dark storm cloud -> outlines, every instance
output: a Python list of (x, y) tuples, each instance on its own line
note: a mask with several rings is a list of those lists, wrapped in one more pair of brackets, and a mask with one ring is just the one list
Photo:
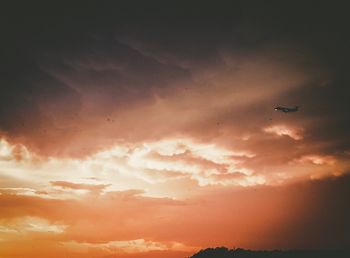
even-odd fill
[[(320, 64), (323, 68), (311, 73), (330, 73), (329, 81), (319, 81), (313, 86), (308, 85), (294, 90), (286, 90), (279, 103), (270, 103), (268, 99), (264, 105), (296, 103), (302, 106), (303, 113), (322, 121), (322, 131), (312, 127), (312, 139), (318, 140), (338, 138), (331, 151), (343, 151), (349, 147), (347, 132), (350, 128), (348, 116), (349, 82), (345, 66), (349, 56), (346, 17), (341, 6), (331, 7), (321, 4), (265, 3), (243, 4), (224, 2), (213, 4), (207, 4), (198, 2), (165, 4), (155, 2), (144, 4), (104, 4), (98, 3), (71, 4), (68, 8), (62, 4), (4, 6), (2, 15), (1, 80), (0, 128), (3, 133), (22, 138), (36, 138), (32, 144), (40, 146), (38, 138), (48, 140), (54, 137), (72, 138), (81, 128), (75, 124), (82, 122), (80, 115), (87, 111), (109, 121), (113, 110), (137, 101), (153, 101), (154, 97), (168, 94), (173, 86), (192, 84), (197, 71), (209, 71), (217, 69), (228, 69), (222, 53), (228, 51), (237, 58), (250, 57), (259, 53), (270, 52), (263, 58), (280, 59), (287, 63), (293, 62), (302, 69), (311, 70)], [(243, 114), (259, 112), (262, 104), (258, 103), (234, 116), (248, 127), (261, 127), (260, 123), (252, 122)], [(228, 123), (231, 114), (223, 112), (212, 119)], [(238, 63), (236, 70), (241, 69)]]
[[(24, 55), (23, 63), (19, 65), (9, 62), (2, 70), (5, 74), (1, 78), (0, 117), (1, 125), (1, 129), (10, 134), (19, 135), (27, 133), (34, 134), (38, 131), (38, 127), (43, 123), (53, 126), (53, 121), (46, 114), (42, 112), (42, 109), (51, 109), (53, 113), (67, 113), (71, 110), (78, 109), (80, 104), (79, 97), (76, 91), (75, 91), (60, 81), (54, 78), (38, 67), (36, 63), (31, 60), (27, 60)], [(19, 56), (14, 57), (19, 59)]]
[(182, 80), (191, 80), (190, 75), (188, 71), (179, 67), (172, 65), (163, 64), (152, 58), (145, 56), (138, 51), (111, 38), (107, 39), (100, 38), (94, 39), (92, 38), (79, 47), (66, 51), (58, 53), (51, 53), (51, 58), (44, 66), (57, 77), (60, 78), (82, 95), (91, 96), (91, 102), (96, 101), (96, 104), (102, 106), (102, 103), (107, 108), (120, 106), (133, 100), (144, 99), (157, 95), (161, 95), (169, 88)]
[(8, 46), (8, 52), (4, 53), (5, 61), (2, 66), (3, 75), (1, 79), (2, 91), (1, 95), (0, 126), (1, 131), (13, 138), (19, 138), (23, 142), (30, 145), (34, 145), (35, 149), (43, 148), (43, 141), (51, 140), (58, 137), (68, 139), (81, 130), (76, 126), (80, 121), (80, 113), (90, 116), (100, 115), (102, 120), (115, 121), (109, 117), (114, 109), (123, 107), (135, 101), (152, 101), (153, 96), (162, 96), (175, 83), (185, 80), (191, 80), (189, 72), (177, 66), (161, 63), (150, 57), (145, 56), (140, 52), (117, 41), (112, 33), (95, 35), (89, 31), (76, 31), (79, 36), (73, 35), (71, 30), (67, 26), (67, 31), (53, 36), (51, 30), (46, 36), (53, 41), (43, 42), (39, 40), (47, 34), (41, 31), (33, 31), (34, 40), (30, 38), (22, 38), (23, 35), (18, 34), (13, 46)]

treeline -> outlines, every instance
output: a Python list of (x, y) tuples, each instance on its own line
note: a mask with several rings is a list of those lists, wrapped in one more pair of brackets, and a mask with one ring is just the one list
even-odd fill
[(256, 251), (241, 249), (240, 248), (234, 249), (229, 249), (225, 247), (218, 247), (216, 248), (210, 248), (202, 250), (190, 257), (191, 258), (350, 258), (350, 250), (293, 250), (283, 251), (279, 250), (267, 251)]

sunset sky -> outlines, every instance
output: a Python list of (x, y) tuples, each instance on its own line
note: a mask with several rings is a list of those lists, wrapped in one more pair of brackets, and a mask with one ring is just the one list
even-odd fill
[[(203, 248), (219, 246), (266, 249), (350, 248), (350, 85), (348, 63), (350, 57), (347, 9), (341, 6), (276, 3), (253, 2), (242, 4), (222, 1), (177, 3), (131, 1), (127, 4), (107, 2), (64, 4), (43, 3), (35, 5), (23, 2), (1, 7), (0, 92), (0, 258), (111, 258), (115, 257), (130, 258), (185, 258)], [(284, 114), (273, 109), (278, 106), (300, 106), (298, 112)]]

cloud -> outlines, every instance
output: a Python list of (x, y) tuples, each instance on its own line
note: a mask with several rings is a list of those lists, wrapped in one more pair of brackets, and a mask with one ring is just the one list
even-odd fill
[(47, 220), (39, 217), (34, 217), (27, 216), (23, 217), (15, 218), (8, 220), (4, 220), (0, 221), (1, 224), (5, 224), (6, 226), (0, 226), (0, 232), (7, 234), (7, 233), (12, 234), (24, 234), (32, 232), (46, 233), (59, 234), (64, 232), (67, 226), (62, 224), (56, 223), (51, 223)]
[(330, 155), (306, 155), (304, 156), (303, 156), (299, 159), (296, 161), (303, 163), (311, 163), (315, 165), (334, 165), (336, 162), (336, 158)]
[[(77, 257), (98, 256), (112, 256), (116, 248), (122, 257), (185, 257), (191, 247), (205, 247), (212, 244), (253, 248), (289, 248), (348, 247), (349, 237), (348, 176), (350, 164), (346, 155), (350, 145), (348, 105), (350, 96), (347, 64), (349, 49), (344, 38), (347, 24), (337, 10), (320, 5), (315, 13), (312, 5), (301, 8), (284, 4), (270, 8), (264, 3), (244, 6), (208, 5), (180, 7), (177, 3), (165, 6), (146, 3), (126, 8), (118, 2), (118, 8), (102, 5), (73, 6), (69, 9), (54, 5), (48, 12), (32, 4), (5, 12), (2, 34), (0, 114), (0, 229), (0, 253), (7, 257), (63, 257), (74, 253)], [(273, 111), (277, 103), (282, 105), (301, 105), (300, 111), (288, 116)], [(26, 238), (14, 233), (20, 228), (25, 229)]]
[[(64, 159), (52, 158), (48, 159), (32, 154), (28, 154), (28, 160), (16, 161), (12, 152), (13, 146), (4, 141), (2, 145), (3, 152), (7, 154), (7, 158), (2, 165), (3, 169), (2, 176), (6, 176), (15, 180), (21, 179), (28, 182), (21, 188), (27, 188), (30, 184), (35, 190), (45, 191), (48, 196), (59, 198), (70, 195), (73, 191), (79, 191), (82, 195), (86, 191), (98, 193), (111, 190), (121, 190), (142, 188), (160, 183), (178, 179), (184, 177), (190, 180), (196, 180), (200, 185), (217, 184), (230, 184), (237, 185), (241, 183), (239, 178), (229, 181), (227, 177), (224, 182), (219, 180), (220, 176), (216, 177), (210, 176), (231, 173), (243, 173), (248, 179), (252, 172), (244, 166), (244, 161), (254, 158), (253, 153), (242, 150), (230, 150), (211, 144), (197, 143), (190, 139), (170, 139), (154, 142), (148, 142), (143, 144), (131, 145), (126, 144), (117, 146), (107, 150), (101, 151), (82, 159)], [(55, 188), (42, 186), (44, 182), (50, 183)], [(23, 170), (30, 171), (27, 175), (23, 174)], [(30, 190), (31, 194), (34, 195), (39, 193)], [(64, 181), (69, 175), (70, 181)], [(20, 189), (21, 187), (16, 186), (12, 188)], [(16, 193), (24, 194), (23, 190)]]
[(79, 243), (74, 241), (66, 242), (61, 243), (69, 249), (71, 249), (75, 252), (81, 253), (79, 252), (86, 253), (88, 249), (90, 253), (94, 250), (97, 252), (100, 250), (100, 252), (106, 254), (106, 253), (115, 254), (116, 252), (120, 253), (136, 254), (153, 251), (193, 251), (197, 249), (196, 247), (186, 246), (184, 244), (177, 242), (159, 242), (147, 241), (143, 239), (134, 239), (136, 240), (120, 241), (111, 241), (104, 243)]
[[(318, 245), (337, 247), (347, 244), (348, 227), (346, 217), (350, 210), (345, 199), (341, 198), (347, 192), (349, 180), (348, 176), (342, 176), (277, 186), (259, 185), (255, 182), (249, 187), (224, 187), (212, 186), (188, 188), (192, 193), (183, 198), (169, 198), (147, 197), (144, 190), (106, 191), (97, 195), (79, 195), (79, 198), (72, 198), (76, 193), (69, 198), (61, 199), (46, 199), (41, 196), (30, 196), (1, 190), (0, 199), (0, 217), (3, 234), (7, 240), (18, 241), (13, 230), (23, 229), (28, 236), (23, 244), (22, 251), (34, 256), (43, 253), (43, 248), (26, 250), (25, 245), (37, 243), (44, 236), (52, 252), (68, 252), (83, 256), (89, 251), (101, 255), (107, 255), (116, 250), (125, 253), (147, 252), (158, 249), (170, 252), (187, 251), (194, 247), (202, 248), (212, 244), (237, 245), (252, 248), (283, 248), (287, 247), (281, 237), (288, 238), (288, 247), (300, 247)], [(325, 240), (319, 237), (329, 230), (327, 227), (331, 222), (339, 238)], [(0, 250), (9, 250), (9, 254), (14, 255), (17, 249), (6, 242), (0, 242)], [(310, 231), (310, 224), (315, 226), (316, 220), (319, 226)], [(339, 219), (334, 225), (334, 218), (339, 216), (344, 219)], [(51, 246), (55, 243), (66, 243), (66, 245)], [(311, 222), (308, 214), (313, 214)], [(246, 176), (234, 174), (240, 178)], [(265, 223), (270, 219), (274, 223)], [(299, 231), (293, 231), (296, 226)], [(72, 184), (74, 188), (79, 186)], [(302, 225), (306, 225), (305, 231)]]
[[(251, 186), (263, 184), (285, 184), (307, 178), (314, 178), (346, 173), (349, 166), (345, 159), (340, 156), (328, 155), (312, 155), (308, 154), (309, 149), (301, 148), (291, 145), (288, 152), (276, 152), (276, 144), (284, 144), (274, 140), (267, 145), (258, 144), (259, 148), (247, 144), (244, 149), (238, 148), (234, 149), (211, 143), (197, 142), (193, 139), (187, 138), (178, 138), (146, 142), (142, 144), (121, 143), (109, 149), (104, 150), (83, 158), (46, 158), (31, 152), (22, 145), (24, 156), (20, 160), (13, 151), (15, 147), (3, 139), (0, 147), (4, 157), (0, 165), (2, 169), (1, 176), (4, 182), (0, 184), (3, 192), (10, 192), (17, 195), (36, 196), (48, 199), (78, 199), (89, 193), (100, 195), (112, 191), (123, 191), (131, 189), (142, 189), (145, 196), (169, 197), (174, 198), (186, 195), (186, 185), (197, 188), (209, 186)], [(311, 169), (308, 163), (318, 164), (318, 169)], [(177, 188), (163, 187), (167, 184), (177, 186)], [(334, 165), (332, 170), (322, 165)], [(266, 156), (264, 152), (271, 152), (272, 156)], [(248, 142), (254, 141), (253, 137)]]
[(71, 189), (76, 190), (87, 190), (91, 192), (99, 193), (107, 187), (111, 185), (109, 184), (110, 185), (99, 184), (101, 185), (83, 184), (79, 184), (70, 182), (62, 181), (53, 181), (51, 183), (53, 186), (57, 186), (63, 188)]
[(263, 128), (263, 131), (267, 133), (275, 134), (278, 136), (287, 136), (295, 140), (302, 140), (303, 138), (303, 129), (301, 128), (292, 127), (284, 125), (273, 125)]
[[(12, 142), (20, 142), (41, 155), (51, 156), (80, 157), (94, 153), (101, 149), (112, 146), (121, 141), (133, 143), (180, 136), (200, 139), (205, 138), (216, 139), (230, 132), (237, 134), (251, 134), (251, 124), (253, 120), (256, 127), (265, 126), (261, 114), (269, 117), (271, 103), (287, 92), (302, 90), (303, 85), (319, 81), (326, 76), (312, 72), (313, 68), (300, 69), (299, 64), (303, 62), (303, 58), (292, 56), (287, 49), (285, 52), (269, 48), (264, 51), (252, 50), (255, 55), (221, 46), (217, 46), (201, 59), (187, 54), (188, 48), (180, 48), (175, 51), (164, 46), (153, 50), (152, 43), (144, 39), (138, 39), (138, 47), (134, 46), (132, 35), (126, 35), (123, 41), (110, 37), (97, 35), (93, 37), (84, 35), (80, 44), (65, 48), (59, 46), (42, 48), (34, 57), (24, 57), (29, 63), (23, 62), (22, 76), (16, 82), (16, 90), (8, 89), (8, 98), (16, 101), (4, 101), (3, 114), (1, 131)], [(23, 105), (15, 102), (23, 98)], [(163, 60), (167, 54), (174, 57)], [(207, 58), (218, 61), (211, 63)]]

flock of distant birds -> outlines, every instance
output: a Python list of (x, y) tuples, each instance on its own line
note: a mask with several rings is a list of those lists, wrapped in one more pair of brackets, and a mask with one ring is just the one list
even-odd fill
[[(273, 110), (285, 113), (297, 112), (299, 110), (299, 106), (290, 107), (282, 106), (277, 106), (273, 108), (275, 109)], [(106, 119), (107, 122), (115, 122), (115, 120), (108, 117)], [(22, 120), (21, 125), (23, 127), (25, 125), (23, 121)], [(220, 124), (218, 121), (217, 123), (218, 127)], [(42, 131), (45, 133), (46, 133), (46, 130)], [(269, 118), (269, 120), (272, 120), (272, 118)]]
[[(277, 106), (273, 108), (275, 109), (273, 110), (285, 113), (297, 112), (299, 110), (299, 106), (290, 107), (282, 106)], [(106, 121), (109, 122), (114, 122), (114, 120), (110, 118), (107, 118)], [(217, 123), (218, 127), (220, 124), (218, 121)], [(272, 120), (272, 118), (268, 119), (271, 120)]]

